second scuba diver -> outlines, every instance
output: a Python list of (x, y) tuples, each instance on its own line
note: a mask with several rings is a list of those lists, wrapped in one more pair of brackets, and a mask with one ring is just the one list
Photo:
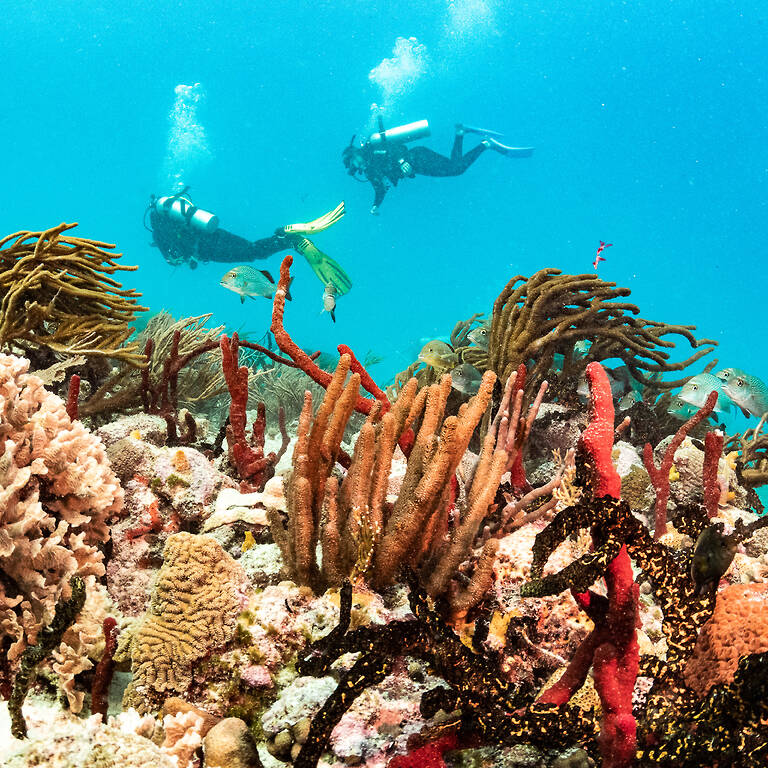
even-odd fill
[[(424, 120), (385, 130), (379, 117), (379, 131), (371, 135), (363, 146), (355, 146), (355, 135), (341, 155), (349, 175), (372, 184), (375, 195), (371, 213), (376, 214), (390, 186), (395, 186), (404, 178), (413, 178), (417, 175), (440, 177), (458, 176), (464, 173), (487, 148), (509, 157), (530, 157), (533, 151), (533, 147), (512, 147), (502, 144), (496, 137), (503, 135), (494, 131), (457, 124), (451, 157), (444, 156), (424, 146), (407, 147), (407, 142), (430, 135), (429, 123)], [(463, 153), (463, 138), (466, 133), (478, 134), (483, 137), (479, 144), (467, 153)]]
[[(187, 264), (194, 269), (199, 262), (245, 263), (266, 258), (277, 252), (291, 248), (302, 254), (323, 285), (333, 284), (338, 295), (348, 293), (352, 282), (340, 265), (317, 248), (306, 235), (318, 233), (330, 227), (344, 216), (345, 211), (343, 202), (333, 210), (310, 222), (292, 224), (276, 229), (272, 236), (251, 241), (218, 227), (218, 217), (195, 206), (190, 199), (186, 188), (177, 194), (158, 198), (152, 196), (145, 214), (145, 226), (153, 233), (153, 245), (159, 249), (168, 263), (174, 265)], [(149, 213), (149, 227), (146, 222)]]

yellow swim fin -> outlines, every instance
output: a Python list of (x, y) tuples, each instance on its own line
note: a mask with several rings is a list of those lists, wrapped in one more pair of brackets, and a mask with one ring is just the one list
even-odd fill
[(335, 209), (312, 221), (304, 223), (298, 223), (290, 224), (284, 227), (284, 232), (288, 234), (292, 233), (297, 234), (312, 234), (323, 231), (331, 226), (341, 219), (345, 213), (345, 203), (342, 201)]
[(345, 294), (350, 290), (352, 283), (349, 277), (339, 264), (317, 248), (308, 238), (304, 237), (295, 242), (294, 246), (299, 253), (304, 256), (309, 265), (323, 285), (333, 284), (338, 296)]

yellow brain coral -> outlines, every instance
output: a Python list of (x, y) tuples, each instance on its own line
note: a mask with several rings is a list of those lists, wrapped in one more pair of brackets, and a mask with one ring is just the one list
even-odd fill
[(212, 650), (225, 645), (234, 635), (237, 617), (242, 609), (241, 596), (246, 577), (240, 566), (224, 551), (215, 539), (209, 536), (179, 533), (169, 537), (164, 550), (164, 563), (158, 574), (148, 612), (135, 630), (121, 643), (116, 659), (124, 658), (130, 650), (133, 680), (126, 690), (123, 701), (126, 708), (132, 706), (143, 714), (155, 708), (168, 696), (185, 693), (193, 682), (193, 665)]

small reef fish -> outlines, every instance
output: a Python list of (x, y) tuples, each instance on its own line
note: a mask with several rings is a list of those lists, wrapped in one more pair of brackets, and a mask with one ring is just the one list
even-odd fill
[(593, 269), (597, 270), (599, 262), (607, 260), (600, 255), (605, 248), (612, 247), (613, 243), (606, 243), (603, 241), (599, 241), (599, 245), (596, 252), (595, 257), (593, 264)]
[(468, 340), (480, 349), (487, 350), (489, 342), (490, 330), (487, 326), (483, 325), (472, 329), (467, 335)]
[(477, 368), (467, 363), (463, 363), (451, 370), (452, 384), (453, 388), (466, 395), (473, 395), (477, 393), (482, 379), (482, 374)]
[(641, 393), (635, 390), (631, 390), (621, 397), (618, 403), (618, 407), (620, 411), (624, 411), (628, 410), (638, 403), (642, 402), (643, 398)]
[[(609, 379), (613, 399), (620, 398), (626, 393), (629, 388), (628, 381), (621, 369), (626, 367), (623, 366), (617, 369), (605, 368), (605, 371)], [(586, 379), (586, 375), (582, 373), (577, 386), (577, 394), (583, 397), (589, 397), (590, 393), (589, 386)]]
[(242, 552), (244, 553), (254, 546), (256, 543), (255, 539), (251, 531), (247, 530), (245, 533), (244, 540), (242, 544)]
[(736, 537), (723, 534), (723, 523), (716, 523), (705, 528), (697, 539), (691, 564), (691, 576), (698, 589), (698, 594), (705, 594), (709, 589), (716, 588), (719, 581), (729, 568), (734, 557), (737, 547)]
[(336, 288), (332, 283), (328, 283), (325, 287), (322, 299), (323, 307), (322, 312), (328, 312), (330, 315), (333, 322), (335, 323), (336, 293)]
[(451, 346), (445, 342), (438, 340), (433, 340), (425, 344), (418, 356), (418, 359), (437, 370), (446, 371), (455, 367), (457, 360), (456, 354)]
[[(271, 274), (265, 270), (259, 270), (249, 264), (235, 267), (227, 272), (220, 281), (221, 286), (238, 294), (243, 304), (246, 297), (254, 298), (258, 296), (262, 296), (268, 299), (272, 299), (276, 288), (275, 282)], [(290, 291), (287, 292), (286, 299), (291, 300)]]
[(573, 351), (573, 357), (577, 360), (584, 359), (587, 355), (592, 344), (590, 340), (586, 339), (582, 339), (574, 344)]
[(698, 408), (684, 401), (679, 397), (674, 397), (667, 411), (667, 413), (682, 420), (687, 420), (697, 412)]
[(737, 376), (745, 376), (746, 372), (741, 369), (735, 368), (725, 368), (713, 374), (718, 378), (725, 383), (731, 378)]
[(747, 374), (731, 376), (723, 387), (725, 394), (745, 413), (760, 417), (768, 411), (768, 386), (758, 377)]
[(679, 396), (683, 401), (699, 408), (703, 406), (712, 391), (718, 391), (718, 396), (714, 410), (717, 413), (730, 412), (730, 406), (723, 393), (723, 383), (717, 376), (707, 373), (703, 373), (694, 376), (685, 383), (680, 391)]

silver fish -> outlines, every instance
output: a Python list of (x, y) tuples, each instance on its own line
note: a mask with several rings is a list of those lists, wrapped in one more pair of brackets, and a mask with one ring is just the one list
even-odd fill
[(450, 370), (456, 366), (457, 356), (452, 347), (448, 344), (436, 338), (424, 345), (417, 358), (438, 371), (446, 371)]
[(725, 384), (731, 378), (735, 376), (742, 376), (746, 375), (746, 372), (740, 369), (736, 368), (726, 368), (716, 372), (714, 375), (718, 378)]
[[(613, 398), (620, 398), (626, 393), (628, 386), (623, 379), (623, 375), (621, 369), (604, 368), (608, 377)], [(589, 397), (590, 391), (585, 373), (581, 375), (577, 387), (577, 394), (584, 397)]]
[(451, 370), (452, 386), (461, 393), (468, 395), (473, 395), (477, 393), (482, 379), (482, 374), (478, 369), (471, 365), (466, 363), (462, 363)]
[(489, 342), (490, 330), (488, 326), (482, 325), (471, 330), (467, 335), (467, 339), (480, 349), (487, 350)]
[[(221, 286), (238, 294), (243, 304), (246, 297), (255, 298), (259, 295), (272, 300), (276, 287), (274, 279), (270, 273), (265, 270), (259, 270), (249, 265), (243, 265), (232, 268), (224, 275), (220, 282)], [(285, 297), (290, 300), (290, 292)]]
[(725, 394), (740, 408), (746, 413), (759, 417), (768, 411), (768, 386), (758, 377), (746, 374), (732, 376), (723, 387)]
[(332, 283), (328, 283), (325, 287), (322, 298), (323, 306), (322, 312), (329, 312), (332, 320), (335, 324), (336, 292), (336, 288)]
[(723, 383), (719, 378), (714, 375), (706, 373), (701, 373), (688, 380), (682, 388), (679, 394), (680, 399), (698, 408), (702, 407), (713, 390), (719, 392), (714, 411), (718, 413), (730, 412), (730, 406), (723, 393)]
[(687, 420), (697, 412), (698, 408), (684, 401), (679, 397), (674, 397), (667, 411), (667, 413), (682, 420)]
[(643, 400), (642, 393), (635, 390), (631, 390), (621, 397), (618, 403), (618, 409), (621, 411), (626, 411), (633, 407), (634, 405)]

